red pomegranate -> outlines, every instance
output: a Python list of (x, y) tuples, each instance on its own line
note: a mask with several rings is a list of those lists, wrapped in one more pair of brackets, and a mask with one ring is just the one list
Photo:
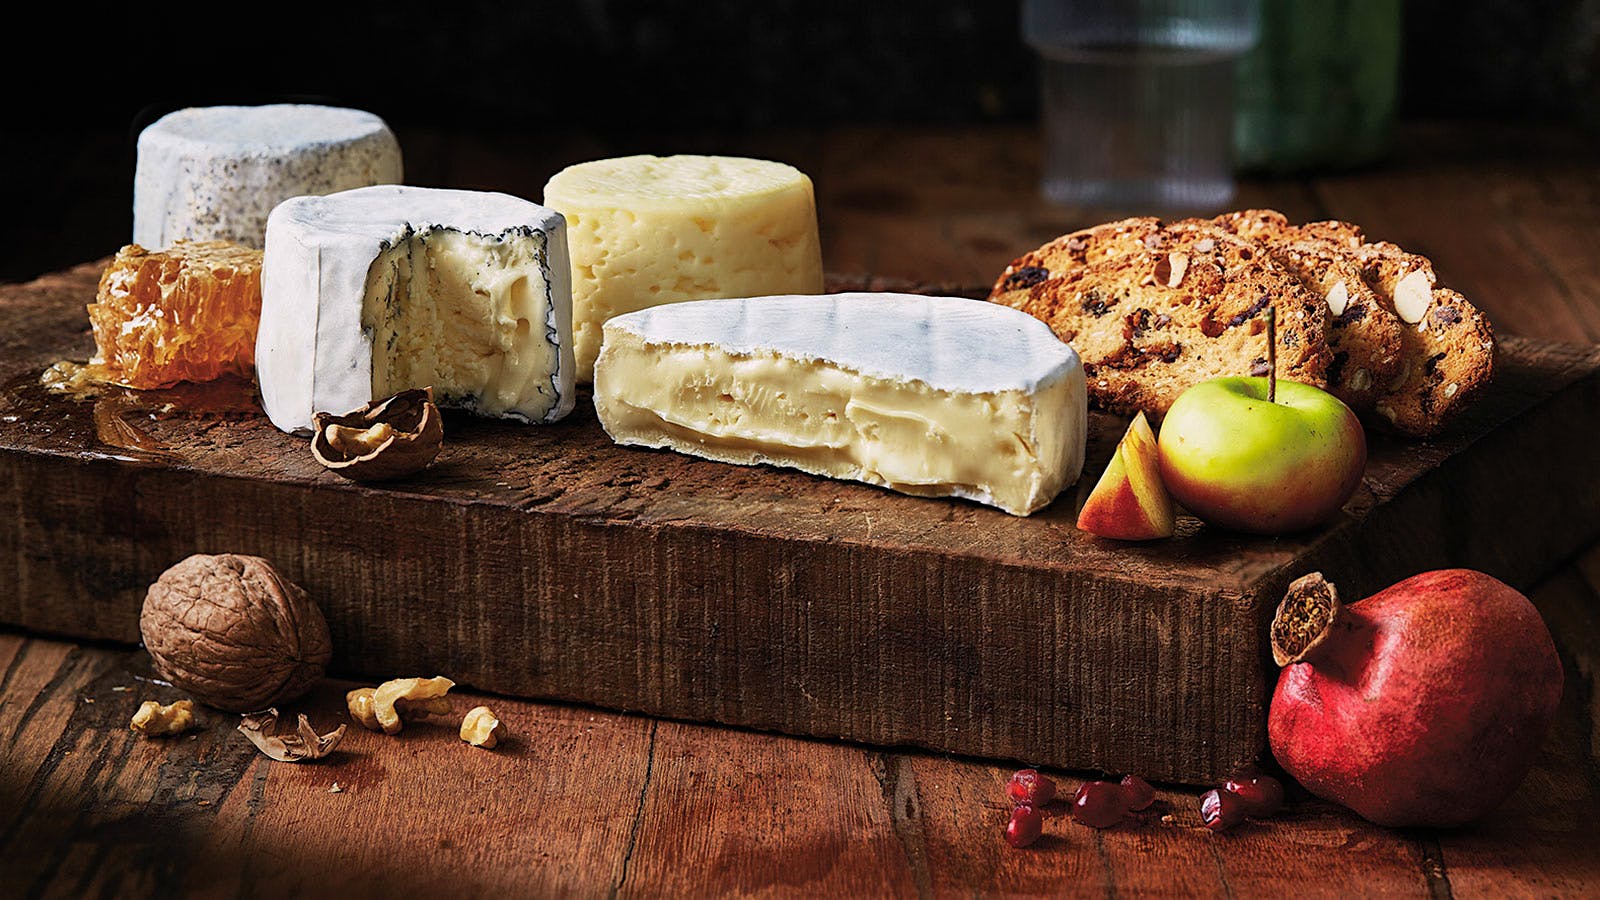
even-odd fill
[(1349, 606), (1341, 606), (1335, 587), (1316, 572), (1292, 583), (1270, 628), (1274, 658), (1283, 667), (1269, 711), (1269, 741), (1279, 763), (1312, 793), (1347, 806), (1370, 821), (1387, 826), (1459, 826), (1496, 808), (1524, 778), (1555, 715), (1564, 676), (1551, 636), (1535, 608), (1523, 595), (1489, 575), (1457, 568), (1419, 574)]

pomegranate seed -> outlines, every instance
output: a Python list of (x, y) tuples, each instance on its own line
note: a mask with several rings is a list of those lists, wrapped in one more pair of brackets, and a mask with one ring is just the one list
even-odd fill
[(1026, 805), (1014, 806), (1005, 831), (1005, 839), (1013, 848), (1023, 848), (1032, 844), (1041, 836), (1044, 817), (1036, 808)]
[(1143, 779), (1134, 775), (1127, 775), (1121, 780), (1120, 784), (1127, 807), (1133, 811), (1142, 811), (1146, 809), (1154, 802), (1155, 794), (1153, 787)]
[(1055, 797), (1057, 789), (1055, 782), (1047, 776), (1043, 776), (1033, 769), (1024, 769), (1015, 773), (1007, 785), (1007, 794), (1014, 804), (1038, 807), (1045, 804)]
[(1095, 828), (1107, 828), (1118, 824), (1127, 813), (1128, 808), (1120, 785), (1102, 781), (1090, 781), (1080, 786), (1074, 800), (1073, 816), (1078, 823)]
[(1255, 818), (1265, 818), (1275, 815), (1282, 808), (1284, 801), (1284, 789), (1280, 781), (1269, 775), (1249, 775), (1232, 778), (1226, 782), (1223, 789), (1236, 795), (1241, 802), (1246, 815)]
[(1222, 831), (1240, 824), (1245, 818), (1243, 804), (1238, 796), (1228, 791), (1213, 789), (1202, 796), (1200, 803), (1200, 810), (1205, 828), (1215, 831)]

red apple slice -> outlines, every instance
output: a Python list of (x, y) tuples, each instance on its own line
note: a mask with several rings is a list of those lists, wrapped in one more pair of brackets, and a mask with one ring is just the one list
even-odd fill
[(1142, 412), (1135, 417), (1118, 446), (1109, 464), (1081, 510), (1077, 523), (1078, 528), (1102, 537), (1134, 541), (1172, 537), (1175, 527), (1173, 503), (1161, 479), (1157, 439)]

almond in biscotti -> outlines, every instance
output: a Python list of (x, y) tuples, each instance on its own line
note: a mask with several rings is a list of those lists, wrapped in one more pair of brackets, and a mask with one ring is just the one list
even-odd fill
[[(1485, 316), (1458, 293), (1438, 287), (1431, 261), (1389, 243), (1369, 243), (1359, 226), (1341, 221), (1319, 221), (1293, 227), (1274, 210), (1250, 210), (1226, 217), (1243, 230), (1279, 230), (1297, 241), (1311, 239), (1360, 268), (1362, 277), (1383, 312), (1400, 324), (1399, 367), (1391, 378), (1376, 383), (1371, 420), (1406, 435), (1424, 437), (1437, 433), (1492, 379), (1495, 348), (1492, 330)], [(1342, 373), (1336, 361), (1334, 375)]]
[(1438, 286), (1431, 261), (1388, 242), (1368, 243), (1361, 229), (1348, 222), (1326, 221), (1297, 226), (1299, 231), (1334, 243), (1361, 268), (1363, 278), (1385, 308), (1401, 322), (1401, 367), (1395, 376), (1382, 386), (1374, 407), (1377, 423), (1409, 436), (1424, 437), (1437, 433), (1493, 378), (1495, 347), (1492, 329), (1486, 317), (1458, 293)]
[(1325, 302), (1258, 245), (1206, 222), (1192, 221), (1163, 226), (1155, 219), (1124, 220), (1063, 236), (1014, 261), (999, 278), (989, 299), (1023, 310), (1046, 322), (1058, 336), (1074, 345), (1083, 361), (1091, 399), (1103, 408), (1129, 414), (1142, 411), (1159, 417), (1186, 388), (1211, 377), (1248, 374), (1266, 364), (1266, 308), (1277, 308), (1279, 376), (1323, 388), (1332, 356), (1327, 347), (1328, 316)]
[(1276, 261), (1297, 275), (1306, 286), (1324, 297), (1330, 317), (1329, 344), (1334, 357), (1328, 372), (1329, 390), (1358, 413), (1372, 412), (1385, 387), (1402, 369), (1402, 324), (1364, 281), (1361, 264), (1331, 229), (1318, 235), (1290, 224), (1283, 215), (1272, 210), (1246, 210), (1217, 217), (1214, 222), (1266, 247)]
[(1431, 261), (1388, 242), (1364, 244), (1358, 250), (1365, 280), (1405, 324), (1402, 333), (1402, 368), (1375, 405), (1376, 412), (1387, 424), (1405, 435), (1424, 437), (1436, 433), (1492, 380), (1495, 351), (1493, 332), (1487, 317), (1457, 292), (1438, 286)]

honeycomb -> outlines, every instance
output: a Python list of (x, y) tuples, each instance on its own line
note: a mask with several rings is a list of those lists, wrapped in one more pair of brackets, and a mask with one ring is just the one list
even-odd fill
[(106, 379), (139, 389), (166, 387), (181, 381), (210, 381), (229, 373), (249, 378), (253, 373), (254, 347), (261, 306), (260, 275), (263, 253), (223, 241), (178, 242), (164, 251), (150, 251), (136, 244), (123, 247), (101, 277), (95, 302), (87, 306), (98, 351), (92, 365), (102, 366)]

